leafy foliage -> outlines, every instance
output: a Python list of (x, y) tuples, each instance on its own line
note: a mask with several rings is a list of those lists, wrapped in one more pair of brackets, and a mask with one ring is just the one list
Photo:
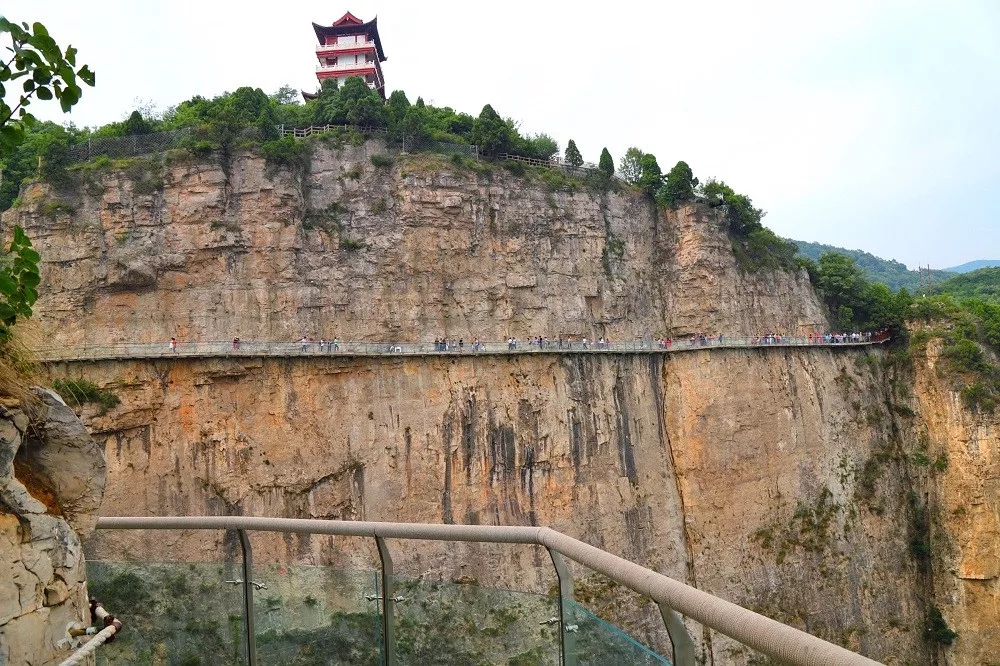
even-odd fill
[[(12, 58), (5, 62), (0, 59), (0, 155), (6, 156), (24, 141), (26, 130), (37, 121), (28, 110), (33, 98), (42, 101), (57, 99), (64, 113), (69, 112), (82, 96), (81, 83), (94, 86), (95, 76), (86, 65), (76, 69), (76, 49), (70, 46), (63, 52), (42, 23), (35, 22), (30, 26), (26, 23), (16, 24), (0, 16), (0, 33), (9, 36)], [(21, 81), (21, 92), (16, 105), (12, 107), (6, 102), (8, 87)]]
[(11, 244), (0, 265), (0, 337), (9, 337), (9, 328), (14, 325), (19, 317), (26, 318), (32, 316), (32, 307), (38, 297), (37, 289), (40, 279), (38, 265), (41, 256), (32, 248), (31, 241), (20, 226), (15, 226)]
[[(729, 233), (738, 236), (744, 237), (763, 226), (761, 222), (765, 214), (763, 210), (754, 207), (752, 201), (748, 196), (736, 193), (733, 189), (724, 182), (711, 179), (702, 188), (703, 194), (711, 204), (723, 207)], [(687, 167), (686, 163), (680, 162), (675, 169), (682, 166)], [(690, 169), (686, 169), (686, 174), (690, 177)]]
[(622, 158), (619, 165), (619, 173), (626, 182), (636, 185), (638, 184), (642, 175), (642, 159), (644, 155), (643, 151), (636, 147), (630, 147)]
[(826, 253), (819, 258), (816, 283), (823, 296), (835, 327), (842, 331), (891, 329), (897, 334), (903, 331), (903, 322), (912, 300), (908, 292), (901, 290), (894, 294), (884, 284), (869, 282), (851, 258), (837, 253)]
[(120, 399), (114, 392), (101, 388), (88, 380), (82, 379), (55, 379), (52, 386), (66, 401), (70, 406), (79, 406), (85, 403), (93, 403), (99, 405), (101, 414), (105, 413), (110, 409), (120, 404)]
[(661, 186), (663, 182), (663, 175), (661, 170), (654, 155), (648, 153), (643, 155), (640, 161), (641, 169), (641, 174), (637, 183), (639, 187), (649, 195), (654, 196)]
[(698, 184), (698, 179), (694, 177), (693, 173), (689, 165), (683, 161), (679, 161), (666, 175), (663, 185), (657, 193), (657, 199), (660, 204), (666, 206), (672, 206), (694, 198), (694, 189)]
[(609, 178), (613, 176), (615, 171), (614, 162), (606, 146), (602, 151), (599, 161), (598, 168), (605, 176)]
[(473, 124), (471, 135), (472, 142), (476, 145), (487, 155), (496, 155), (500, 153), (507, 152), (511, 142), (511, 128), (497, 113), (491, 105), (487, 104), (483, 108), (479, 116)]
[(582, 156), (574, 140), (570, 139), (568, 142), (565, 152), (565, 161), (572, 166), (577, 167), (581, 166), (584, 161)]
[(940, 610), (936, 606), (931, 608), (928, 617), (925, 632), (925, 636), (926, 640), (934, 644), (947, 646), (952, 644), (960, 635), (949, 627)]
[(919, 347), (932, 337), (943, 339), (941, 353), (946, 362), (938, 365), (939, 369), (949, 371), (965, 407), (972, 412), (992, 414), (1000, 403), (1000, 368), (993, 362), (1000, 349), (1000, 305), (973, 299), (958, 301), (948, 295), (918, 299), (909, 310), (912, 325), (923, 324), (922, 329), (912, 336), (912, 345)]
[(380, 96), (359, 77), (350, 77), (345, 82), (342, 88), (338, 88), (334, 82), (325, 82), (316, 103), (316, 124), (348, 124), (374, 128), (387, 128), (389, 119), (389, 113)]

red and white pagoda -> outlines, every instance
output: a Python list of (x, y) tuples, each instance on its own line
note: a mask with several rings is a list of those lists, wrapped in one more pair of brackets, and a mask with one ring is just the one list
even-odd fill
[(379, 37), (376, 18), (366, 23), (348, 12), (330, 26), (323, 26), (312, 23), (319, 45), (315, 48), (318, 59), (317, 76), (321, 85), (324, 80), (334, 79), (342, 86), (348, 77), (360, 76), (384, 98), (385, 83), (380, 63), (386, 60)]

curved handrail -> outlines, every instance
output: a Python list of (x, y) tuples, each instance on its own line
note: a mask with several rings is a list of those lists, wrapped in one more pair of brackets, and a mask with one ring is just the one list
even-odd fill
[(867, 666), (880, 663), (673, 579), (546, 527), (425, 524), (227, 516), (182, 516), (178, 517), (100, 517), (96, 529), (207, 529), (264, 531), (398, 539), (530, 544), (544, 546), (604, 575), (768, 656), (786, 663), (804, 666)]

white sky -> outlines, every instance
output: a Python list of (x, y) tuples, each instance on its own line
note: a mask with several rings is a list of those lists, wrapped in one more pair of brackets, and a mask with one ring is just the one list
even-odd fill
[[(585, 158), (594, 162), (605, 145), (617, 161), (632, 144), (655, 154), (664, 171), (683, 158), (700, 178), (715, 176), (748, 195), (769, 213), (764, 222), (782, 236), (863, 249), (887, 258), (941, 268), (979, 258), (1000, 258), (993, 190), (1000, 176), (997, 150), (1000, 146), (1000, 3), (990, 2), (769, 2), (579, 2), (510, 0), (505, 3), (350, 0), (350, 4), (293, 0), (285, 3), (248, 1), (7, 0), (2, 9), (10, 20), (42, 21), (62, 46), (72, 43), (97, 75), (97, 88), (89, 89), (68, 119), (83, 126), (123, 119), (140, 101), (165, 108), (196, 95), (213, 96), (246, 84), (272, 92), (285, 83), (309, 90), (316, 88), (313, 22), (330, 24), (348, 10), (366, 21), (378, 14), (387, 88), (476, 115), (485, 103), (521, 122), (522, 131), (549, 133), (561, 143), (574, 138)], [(56, 108), (33, 107), (41, 118), (61, 120)]]

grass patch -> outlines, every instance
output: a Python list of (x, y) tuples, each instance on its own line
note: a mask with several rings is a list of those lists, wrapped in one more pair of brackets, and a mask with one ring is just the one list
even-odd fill
[(52, 382), (53, 389), (61, 395), (68, 405), (79, 407), (86, 403), (97, 404), (100, 408), (99, 414), (103, 414), (120, 404), (120, 399), (114, 392), (99, 387), (95, 384), (85, 379), (57, 379)]
[(334, 202), (324, 208), (316, 211), (308, 211), (303, 217), (302, 224), (302, 228), (306, 230), (319, 229), (338, 233), (342, 232), (341, 217), (347, 213), (347, 208), (338, 202)]
[(39, 212), (46, 217), (53, 218), (63, 215), (73, 215), (76, 211), (75, 207), (65, 201), (51, 200), (40, 204)]
[(366, 248), (368, 246), (362, 241), (351, 237), (343, 236), (340, 239), (340, 248), (345, 251), (351, 252)]
[(373, 154), (370, 158), (371, 163), (378, 168), (390, 168), (394, 163), (393, 158), (387, 155), (381, 154)]

